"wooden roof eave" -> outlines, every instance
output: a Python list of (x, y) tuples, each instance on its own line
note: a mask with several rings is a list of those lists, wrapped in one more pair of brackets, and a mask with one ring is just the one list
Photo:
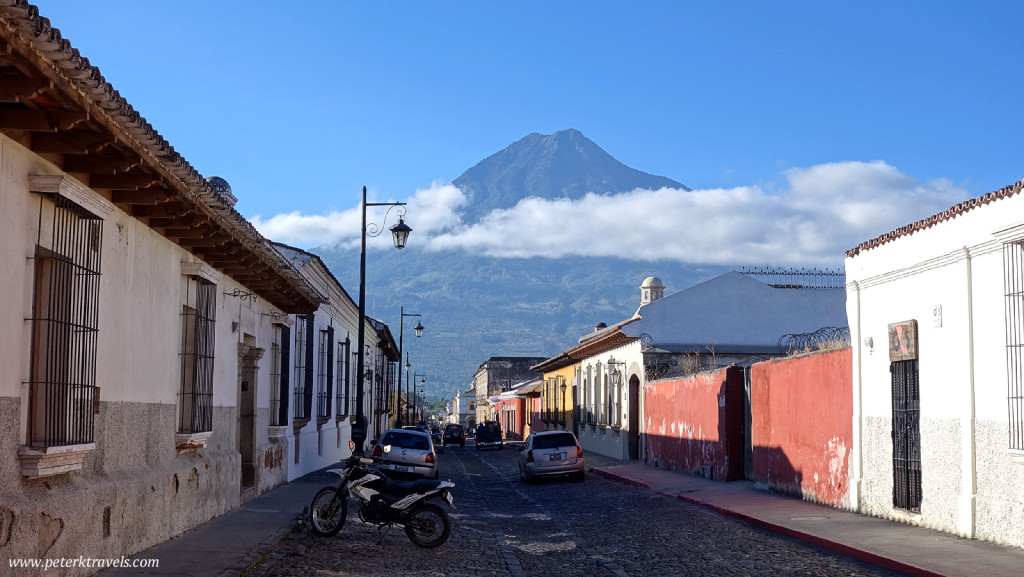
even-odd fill
[[(212, 227), (206, 230), (226, 235), (261, 265), (231, 276), (241, 283), (266, 284), (258, 282), (274, 276), (290, 290), (269, 291), (259, 295), (288, 314), (311, 312), (322, 302), (322, 296), (232, 206), (217, 195), (202, 176), (105, 81), (97, 68), (91, 66), (32, 5), (22, 0), (0, 0), (0, 40), (9, 58), (26, 77), (6, 77), (1, 80), (21, 91), (16, 100), (30, 106), (39, 104), (24, 96), (28, 93), (37, 98), (46, 90), (46, 97), (57, 95), (64, 110), (47, 109), (38, 111), (15, 109), (6, 119), (8, 129), (16, 131), (27, 123), (52, 122), (53, 126), (42, 124), (38, 143), (54, 140), (46, 129), (63, 134), (87, 153), (116, 150), (116, 155), (97, 154), (88, 159), (96, 161), (100, 171), (114, 173), (109, 178), (100, 177), (89, 187), (110, 189), (112, 198), (132, 206), (157, 204), (174, 200), (192, 209), (183, 213), (202, 217)], [(97, 132), (71, 131), (85, 121)], [(171, 239), (184, 239), (185, 233), (170, 234), (160, 231)], [(152, 172), (126, 171), (141, 168)], [(156, 182), (157, 187), (142, 186)], [(187, 251), (193, 246), (184, 242)]]

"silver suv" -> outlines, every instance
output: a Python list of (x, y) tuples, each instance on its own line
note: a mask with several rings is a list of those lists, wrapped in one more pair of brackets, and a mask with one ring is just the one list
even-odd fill
[(585, 472), (583, 451), (574, 434), (568, 431), (546, 431), (529, 434), (518, 457), (519, 477), (525, 482), (530, 482), (539, 477), (567, 475), (577, 481), (585, 481)]

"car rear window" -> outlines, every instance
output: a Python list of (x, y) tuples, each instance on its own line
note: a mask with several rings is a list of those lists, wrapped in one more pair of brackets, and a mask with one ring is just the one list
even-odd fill
[(543, 435), (535, 437), (533, 444), (533, 448), (538, 449), (544, 449), (571, 446), (575, 446), (576, 442), (571, 434), (555, 434), (553, 435)]
[(420, 450), (429, 450), (429, 444), (426, 438), (420, 435), (398, 432), (390, 432), (384, 436), (380, 445), (389, 445), (396, 446), (407, 449)]

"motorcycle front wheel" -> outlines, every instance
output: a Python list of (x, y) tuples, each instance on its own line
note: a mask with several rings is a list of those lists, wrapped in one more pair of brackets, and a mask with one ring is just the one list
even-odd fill
[(451, 521), (446, 512), (437, 505), (426, 503), (412, 510), (405, 525), (405, 531), (407, 535), (414, 544), (423, 548), (435, 548), (446, 542), (451, 533)]
[(347, 517), (347, 499), (342, 497), (335, 499), (336, 487), (325, 487), (317, 492), (312, 501), (310, 508), (309, 519), (311, 528), (314, 533), (321, 536), (328, 537), (336, 535), (343, 527)]

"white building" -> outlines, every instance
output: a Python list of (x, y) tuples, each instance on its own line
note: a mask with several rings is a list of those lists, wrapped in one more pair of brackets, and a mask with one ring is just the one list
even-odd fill
[(1019, 547), (1024, 545), (1024, 406), (1024, 366), (1020, 352), (1024, 346), (1024, 259), (1024, 200), (1021, 182), (960, 204), (938, 214), (861, 244), (847, 253), (848, 308), (853, 348), (854, 434), (857, 439), (850, 461), (853, 478), (851, 504), (864, 513)]
[(832, 283), (835, 273), (819, 272), (803, 273), (773, 272), (774, 281), (762, 282), (749, 274), (733, 271), (664, 297), (664, 284), (656, 277), (648, 277), (642, 282), (640, 306), (634, 316), (611, 326), (597, 325), (595, 331), (581, 337), (578, 345), (534, 368), (550, 379), (556, 371), (576, 364), (571, 394), (575, 406), (573, 427), (584, 449), (620, 459), (637, 459), (641, 454), (645, 426), (644, 386), (651, 381), (719, 367), (743, 364), (787, 353), (779, 345), (786, 335), (811, 334), (828, 327), (846, 329), (845, 291)]
[[(351, 427), (356, 415), (356, 394), (355, 357), (358, 339), (358, 306), (317, 255), (279, 243), (272, 244), (317, 290), (324, 301), (315, 313), (290, 316), (289, 321), (291, 364), (273, 388), (271, 417), (275, 439), (288, 447), (288, 481), (335, 463), (350, 455)], [(393, 363), (397, 361), (397, 352), (386, 326), (366, 316), (364, 330), (365, 350), (364, 367), (370, 373), (363, 397), (363, 413), (371, 424), (368, 439), (376, 438), (374, 433), (387, 428), (387, 415), (395, 411), (385, 411), (384, 396), (379, 391), (395, 392)]]
[[(31, 5), (6, 6), (0, 13), (0, 178), (0, 260), (4, 271), (0, 283), (7, 305), (0, 312), (0, 562), (11, 558), (114, 557), (132, 554), (184, 532), (340, 454), (326, 449), (346, 444), (344, 425), (332, 405), (328, 421), (306, 424), (295, 436), (293, 415), (279, 411), (294, 390), (281, 385), (296, 374), (291, 351), (301, 318), (310, 318), (315, 337), (334, 329), (333, 344), (354, 328), (350, 306), (328, 282), (326, 270), (294, 267), (233, 208), (235, 198), (225, 180), (200, 176)], [(374, 326), (370, 343), (380, 343), (381, 328)], [(318, 364), (314, 379), (320, 379), (329, 364)]]

